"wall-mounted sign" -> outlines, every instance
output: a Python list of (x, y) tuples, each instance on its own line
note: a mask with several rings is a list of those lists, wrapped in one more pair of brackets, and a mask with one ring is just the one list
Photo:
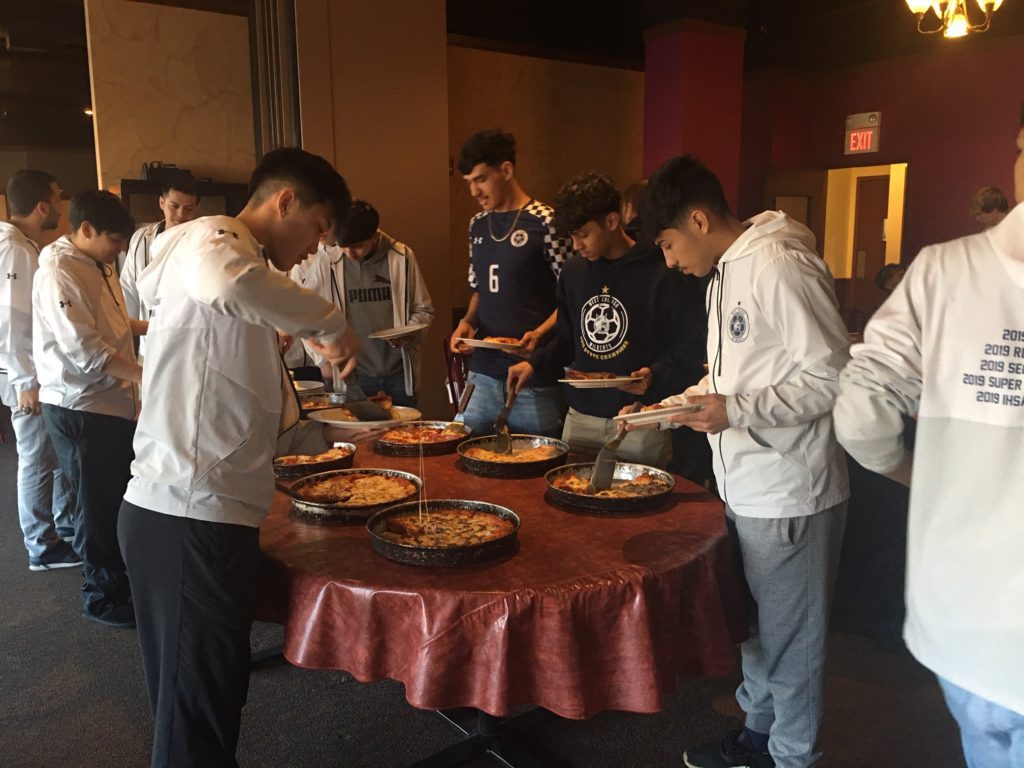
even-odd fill
[(858, 154), (879, 152), (881, 112), (867, 112), (847, 116), (846, 123), (844, 154)]

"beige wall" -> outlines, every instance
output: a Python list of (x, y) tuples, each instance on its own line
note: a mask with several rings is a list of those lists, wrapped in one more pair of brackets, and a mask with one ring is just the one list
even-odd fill
[[(462, 142), (478, 130), (499, 127), (514, 134), (518, 142), (517, 175), (527, 193), (549, 204), (560, 186), (579, 173), (593, 170), (608, 174), (623, 188), (640, 179), (642, 171), (643, 72), (451, 46), (448, 50), (449, 96), (449, 152), (456, 163)], [(467, 226), (469, 220), (478, 210), (456, 168), (451, 180), (452, 296), (459, 306), (467, 301), (466, 273), (468, 264)]]
[(374, 3), (332, 0), (303, 0), (295, 7), (299, 57), (299, 80), (303, 147), (331, 160), (348, 181), (354, 195), (369, 200), (381, 213), (382, 229), (414, 248), (438, 314), (423, 347), (424, 370), (419, 403), (426, 417), (451, 417), (443, 385), (445, 377), (441, 341), (448, 330), (451, 302), (448, 278), (448, 111), (445, 12), (444, 0), (380, 0)]
[(102, 188), (116, 186), (122, 178), (140, 178), (141, 163), (156, 160), (173, 163), (218, 181), (246, 181), (254, 164), (254, 141), (249, 49), (248, 20), (243, 17), (122, 0), (86, 0), (85, 7), (93, 101), (98, 174)]

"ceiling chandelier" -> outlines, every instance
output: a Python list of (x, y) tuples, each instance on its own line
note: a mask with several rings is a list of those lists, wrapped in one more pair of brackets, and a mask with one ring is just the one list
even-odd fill
[[(959, 38), (974, 32), (983, 32), (989, 29), (992, 13), (1001, 7), (1002, 0), (976, 0), (979, 7), (984, 14), (984, 20), (977, 24), (972, 23), (968, 10), (968, 0), (906, 0), (909, 10), (917, 16), (918, 31), (924, 34), (936, 34), (940, 32), (947, 38)], [(931, 19), (930, 9), (939, 25), (932, 27), (925, 27), (926, 15)]]

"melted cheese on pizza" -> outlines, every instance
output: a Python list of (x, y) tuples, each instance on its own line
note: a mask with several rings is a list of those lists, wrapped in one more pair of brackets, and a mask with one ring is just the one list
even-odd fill
[(514, 463), (540, 461), (554, 458), (560, 455), (561, 451), (556, 445), (542, 445), (529, 448), (517, 450), (510, 454), (501, 453), (476, 446), (466, 449), (465, 455), (470, 458), (486, 461), (504, 463)]
[(648, 473), (644, 473), (631, 480), (613, 480), (610, 488), (593, 493), (589, 491), (589, 478), (574, 473), (566, 473), (555, 478), (552, 482), (553, 487), (573, 494), (594, 496), (608, 498), (625, 498), (655, 495), (669, 490), (669, 484), (659, 477)]
[(340, 506), (371, 506), (399, 501), (416, 492), (417, 488), (411, 481), (403, 477), (384, 475), (356, 473), (337, 475), (314, 482), (297, 489), (298, 493), (303, 499), (314, 502), (336, 504)]
[(514, 530), (514, 522), (489, 513), (464, 509), (432, 509), (421, 514), (415, 511), (402, 513), (386, 519), (386, 530), (381, 534), (383, 538), (406, 546), (427, 547), (463, 547), (481, 544), (507, 536)]
[(349, 448), (341, 447), (336, 447), (317, 455), (292, 455), (282, 456), (275, 459), (274, 463), (279, 466), (291, 466), (323, 463), (338, 460), (349, 456), (352, 452)]
[(419, 426), (394, 429), (384, 433), (379, 439), (384, 442), (406, 445), (414, 445), (445, 442), (457, 439), (463, 436), (460, 432), (446, 431), (442, 428)]

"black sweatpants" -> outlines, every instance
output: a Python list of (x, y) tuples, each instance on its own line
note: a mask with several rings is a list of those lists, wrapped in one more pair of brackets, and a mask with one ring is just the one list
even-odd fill
[(134, 457), (133, 442), (136, 422), (130, 419), (42, 404), (42, 416), (62, 471), (74, 493), (75, 551), (83, 560), (83, 581), (82, 590), (83, 610), (99, 616), (113, 606), (131, 601), (131, 593), (123, 559), (118, 546), (117, 531), (118, 512), (131, 474), (130, 467)]
[(257, 528), (170, 516), (124, 502), (121, 508), (118, 532), (134, 595), (137, 629), (155, 728), (151, 760), (152, 768), (170, 768), (238, 766), (234, 756), (238, 738), (242, 705), (246, 702), (249, 681), (251, 612), (250, 596), (259, 553)]

